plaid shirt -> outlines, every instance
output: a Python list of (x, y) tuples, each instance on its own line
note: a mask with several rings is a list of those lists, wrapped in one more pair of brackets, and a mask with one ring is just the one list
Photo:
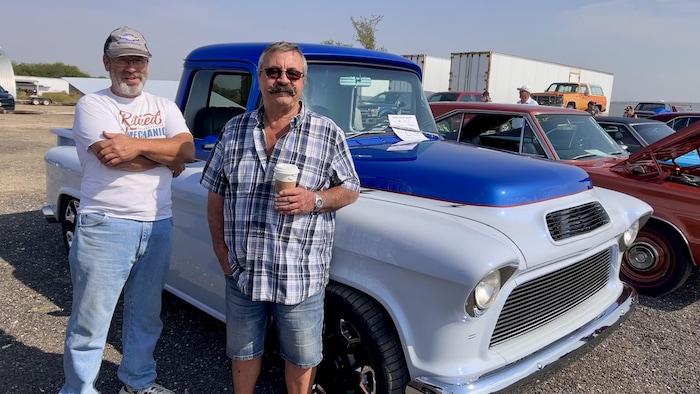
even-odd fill
[(280, 215), (274, 208), (274, 168), (277, 163), (293, 163), (300, 169), (298, 186), (313, 191), (324, 190), (338, 185), (359, 192), (360, 185), (343, 131), (331, 120), (309, 111), (302, 105), (301, 113), (292, 118), (289, 131), (278, 140), (269, 159), (266, 153), (266, 145), (263, 127), (263, 109), (236, 116), (227, 123), (205, 166), (200, 183), (207, 189), (224, 197), (224, 238), (229, 250), (229, 259), (235, 279), (241, 291), (253, 300), (289, 304), (297, 304), (322, 290), (328, 282), (335, 222), (335, 212), (292, 215)]

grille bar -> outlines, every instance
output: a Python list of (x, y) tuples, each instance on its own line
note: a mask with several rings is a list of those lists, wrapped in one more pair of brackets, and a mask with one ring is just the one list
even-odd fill
[(602, 206), (597, 202), (593, 202), (575, 207), (549, 213), (546, 216), (546, 221), (549, 232), (553, 240), (558, 241), (590, 232), (609, 223), (610, 219), (607, 213)]
[(519, 336), (535, 330), (563, 315), (588, 299), (607, 285), (612, 267), (612, 252), (610, 248), (574, 264), (563, 270), (557, 271), (517, 286), (509, 296), (500, 315), (490, 342), (492, 347)]

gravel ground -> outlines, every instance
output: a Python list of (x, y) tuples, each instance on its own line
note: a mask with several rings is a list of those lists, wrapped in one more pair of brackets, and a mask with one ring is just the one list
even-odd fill
[[(39, 210), (45, 202), (45, 183), (43, 155), (55, 142), (55, 137), (48, 132), (49, 125), (68, 126), (73, 122), (68, 109), (51, 106), (38, 114), (0, 114), (0, 289), (0, 393), (32, 393), (57, 392), (62, 382), (62, 344), (65, 326), (70, 312), (71, 290), (66, 256), (61, 240), (60, 225), (46, 223)], [(641, 296), (637, 309), (622, 326), (597, 347), (565, 368), (524, 389), (524, 393), (700, 393), (698, 358), (700, 343), (696, 336), (700, 321), (700, 277), (696, 272), (684, 287), (672, 294), (654, 298)], [(179, 393), (211, 393), (232, 391), (229, 364), (224, 347), (224, 324), (165, 292), (163, 310), (164, 330), (156, 355), (159, 364), (159, 381)], [(121, 310), (117, 310), (108, 339), (98, 387), (103, 393), (117, 393), (120, 387), (115, 371), (121, 358), (120, 347)], [(265, 358), (258, 393), (282, 393), (280, 359), (274, 354)]]

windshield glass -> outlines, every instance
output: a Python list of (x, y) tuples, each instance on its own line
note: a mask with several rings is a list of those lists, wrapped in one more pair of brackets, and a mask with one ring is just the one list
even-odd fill
[(663, 124), (638, 124), (633, 126), (633, 127), (644, 141), (649, 145), (669, 135), (673, 134), (676, 131), (667, 125), (662, 123)]
[(627, 154), (590, 115), (556, 114), (544, 114), (535, 116), (547, 138), (561, 160), (588, 160), (606, 157), (619, 157)]
[(388, 127), (388, 115), (392, 114), (415, 115), (421, 131), (436, 133), (437, 129), (426, 99), (418, 76), (412, 72), (395, 69), (386, 69), (360, 65), (327, 64), (309, 63), (308, 68), (308, 76), (302, 100), (313, 110), (332, 119), (348, 134), (354, 134), (358, 132)]

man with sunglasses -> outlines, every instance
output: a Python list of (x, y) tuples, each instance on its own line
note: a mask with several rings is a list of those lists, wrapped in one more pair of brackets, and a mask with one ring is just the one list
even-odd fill
[(179, 109), (173, 101), (143, 92), (151, 54), (141, 33), (126, 26), (112, 31), (104, 45), (103, 64), (112, 82), (109, 88), (85, 95), (76, 105), (73, 133), (82, 170), (81, 196), (76, 221), (76, 232), (68, 255), (73, 286), (71, 315), (67, 325), (64, 352), (65, 383), (60, 390), (61, 394), (75, 393), (88, 394), (98, 392), (95, 386), (110, 325), (116, 305), (123, 290), (122, 360), (117, 371), (119, 378), (124, 384), (119, 394), (167, 394), (173, 392), (155, 383), (157, 366), (153, 354), (163, 326), (160, 316), (162, 292), (170, 262), (172, 240), (171, 181), (183, 171), (186, 163), (194, 160), (193, 138)]
[[(300, 101), (306, 80), (307, 62), (299, 47), (286, 41), (268, 45), (259, 58), (258, 73), (263, 105), (260, 109), (235, 117), (224, 127), (220, 140), (212, 151), (202, 175), (201, 184), (209, 190), (207, 212), (214, 250), (226, 278), (227, 354), (231, 357), (234, 392), (238, 394), (252, 394), (260, 371), (265, 338), (270, 322), (274, 322), (280, 343), (280, 355), (285, 361), (285, 380), (288, 393), (305, 394), (311, 393), (316, 368), (322, 358), (323, 299), (329, 275), (336, 211), (358, 199), (360, 183), (342, 131), (331, 119), (311, 111)], [(299, 168), (298, 186), (275, 195), (273, 169), (277, 163), (291, 163)]]

